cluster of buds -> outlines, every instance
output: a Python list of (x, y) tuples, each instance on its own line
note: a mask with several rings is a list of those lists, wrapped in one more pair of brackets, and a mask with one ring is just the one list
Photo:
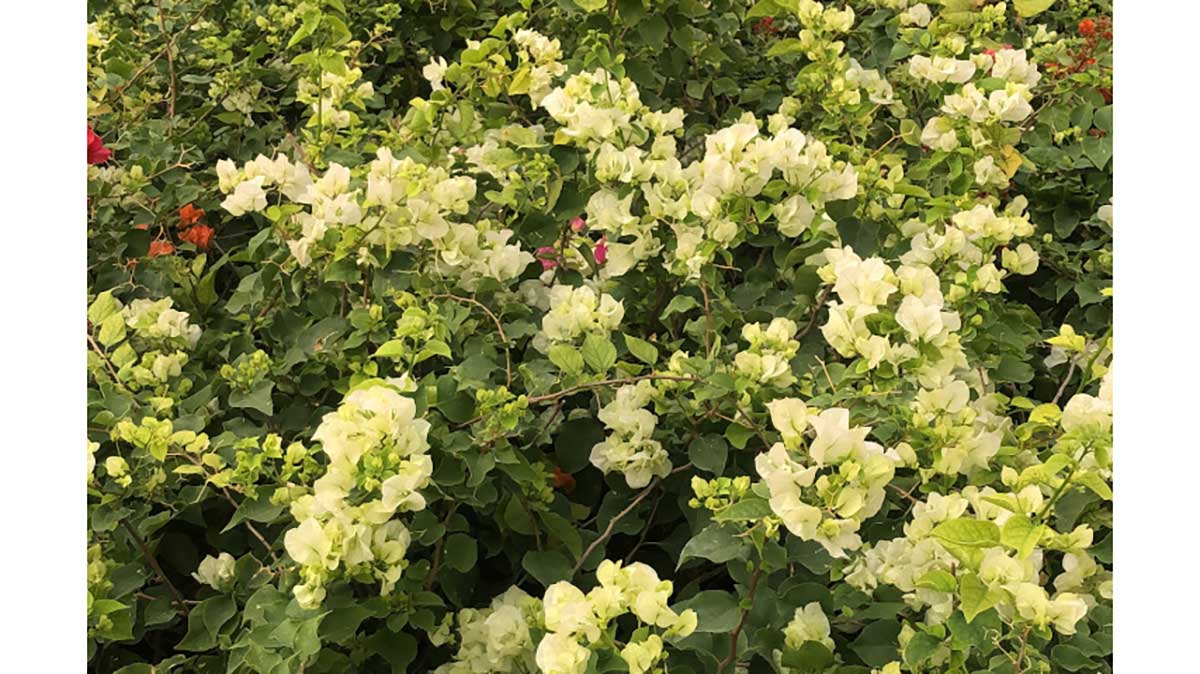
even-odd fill
[(689, 506), (697, 509), (702, 507), (716, 513), (725, 510), (745, 497), (749, 491), (751, 482), (749, 476), (741, 476), (734, 478), (720, 477), (707, 481), (698, 476), (692, 477), (691, 486), (696, 497), (689, 500)]

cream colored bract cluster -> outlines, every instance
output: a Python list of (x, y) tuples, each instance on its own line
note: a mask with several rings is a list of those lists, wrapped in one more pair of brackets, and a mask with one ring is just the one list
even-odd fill
[(655, 397), (654, 388), (648, 380), (632, 385), (626, 385), (617, 389), (615, 399), (599, 410), (598, 417), (611, 433), (605, 440), (593, 446), (590, 456), (590, 462), (604, 473), (619, 472), (624, 474), (627, 484), (632, 488), (643, 488), (655, 477), (666, 477), (673, 467), (667, 451), (660, 443), (651, 437), (657, 422), (657, 417), (644, 407)]
[(619, 652), (632, 674), (641, 674), (651, 669), (663, 653), (662, 635), (684, 637), (691, 634), (697, 626), (697, 614), (690, 609), (678, 614), (666, 605), (673, 589), (672, 582), (660, 580), (653, 568), (641, 563), (623, 564), (605, 559), (595, 571), (599, 585), (586, 594), (565, 580), (548, 587), (544, 598), (545, 626), (548, 632), (537, 647), (536, 662), (542, 674), (583, 674), (591, 654), (590, 647), (596, 647), (609, 623), (630, 612), (644, 630), (662, 629), (664, 633), (651, 633), (641, 640), (628, 642)]
[(313, 437), (330, 459), (325, 474), (314, 483), (314, 493), (299, 497), (291, 503), (291, 514), (300, 524), (285, 535), (285, 546), (290, 556), (301, 566), (302, 583), (293, 588), (298, 602), (305, 607), (319, 606), (325, 595), (324, 585), (334, 576), (368, 573), (381, 582), (381, 592), (388, 595), (405, 567), (404, 557), (411, 540), (407, 527), (394, 516), (398, 513), (424, 510), (426, 501), (418, 491), (428, 485), (433, 469), (426, 438), (430, 425), (426, 420), (415, 418), (415, 403), (386, 384), (377, 384), (351, 392), (336, 412), (327, 414)]

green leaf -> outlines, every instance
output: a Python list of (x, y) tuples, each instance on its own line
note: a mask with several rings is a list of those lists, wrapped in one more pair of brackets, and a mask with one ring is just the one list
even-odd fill
[(909, 641), (904, 650), (904, 661), (911, 666), (915, 666), (922, 663), (933, 655), (938, 649), (941, 644), (941, 640), (925, 632), (917, 632)]
[(562, 553), (554, 550), (546, 551), (537, 551), (531, 550), (525, 554), (522, 560), (522, 567), (544, 586), (548, 587), (554, 583), (563, 580), (570, 580), (570, 574), (572, 570), (572, 565)]
[(990, 592), (985, 584), (973, 573), (968, 571), (963, 573), (959, 578), (960, 598), (960, 607), (968, 624), (972, 622), (975, 617), (995, 605), (998, 598), (994, 593)]
[(848, 245), (858, 254), (865, 257), (873, 255), (878, 251), (880, 226), (877, 220), (862, 221), (855, 217), (848, 217), (837, 222), (837, 230), (843, 242)]
[(570, 553), (577, 558), (582, 554), (582, 542), (578, 526), (562, 516), (552, 512), (539, 512), (540, 518), (555, 538), (562, 542)]
[(745, 19), (751, 19), (765, 17), (777, 17), (784, 13), (784, 8), (774, 0), (760, 0), (748, 10)]
[(719, 522), (732, 521), (745, 521), (760, 520), (773, 514), (768, 500), (755, 496), (749, 496), (739, 501), (728, 508), (715, 515), (714, 519)]
[(617, 358), (616, 348), (608, 338), (597, 334), (590, 334), (586, 338), (582, 348), (582, 357), (593, 370), (599, 374), (605, 374), (613, 367)]
[(126, 323), (121, 313), (113, 313), (101, 322), (98, 337), (100, 344), (107, 347), (115, 345), (124, 339), (126, 335)]
[(576, 5), (587, 12), (593, 12), (605, 8), (608, 0), (573, 0)]
[(937, 569), (933, 569), (924, 574), (921, 578), (916, 581), (916, 586), (922, 588), (927, 588), (941, 592), (952, 593), (956, 591), (957, 587), (957, 583), (953, 575), (945, 571)]
[(1001, 543), (1016, 550), (1019, 558), (1023, 559), (1029, 556), (1040, 540), (1045, 530), (1045, 525), (1034, 525), (1029, 518), (1021, 514), (1013, 514), (1006, 521), (1001, 533)]
[(691, 608), (696, 611), (698, 617), (697, 632), (712, 633), (727, 633), (735, 629), (740, 619), (740, 610), (737, 598), (730, 592), (719, 590), (704, 590), (689, 599), (671, 607), (678, 613)]
[(205, 651), (216, 647), (219, 630), (237, 613), (237, 604), (232, 598), (225, 596), (216, 596), (202, 602), (191, 609), (188, 619), (188, 630), (185, 636), (177, 645), (177, 649), (187, 651)]
[(868, 665), (875, 668), (880, 668), (892, 661), (897, 660), (898, 656), (897, 640), (902, 626), (896, 621), (889, 620), (874, 622), (866, 625), (855, 640), (850, 644), (850, 648)]
[(652, 15), (639, 22), (636, 29), (643, 42), (648, 45), (661, 47), (665, 41), (669, 28), (669, 26), (664, 18), (659, 15)]
[(118, 313), (122, 310), (122, 306), (120, 302), (114, 298), (111, 291), (104, 291), (98, 295), (89, 308), (87, 313), (88, 319), (94, 325), (99, 325), (112, 315)]
[(1107, 164), (1112, 157), (1113, 153), (1113, 145), (1111, 136), (1099, 137), (1100, 138), (1088, 136), (1081, 141), (1083, 153), (1092, 163), (1098, 169), (1104, 169)]
[(558, 366), (560, 370), (570, 374), (578, 374), (582, 372), (584, 367), (584, 358), (576, 348), (570, 345), (564, 344), (556, 344), (549, 347), (547, 354), (551, 362)]
[(1058, 644), (1051, 649), (1050, 658), (1051, 662), (1069, 672), (1075, 672), (1083, 670), (1096, 671), (1098, 663), (1089, 659), (1078, 647), (1068, 644)]
[(677, 569), (689, 558), (702, 558), (718, 564), (726, 562), (736, 558), (741, 554), (744, 544), (742, 539), (737, 538), (733, 528), (724, 528), (717, 524), (711, 524), (686, 543), (680, 553)]
[(377, 349), (372, 357), (399, 357), (404, 355), (407, 351), (403, 340), (396, 339), (386, 342)]
[(1037, 15), (1047, 10), (1054, 4), (1055, 0), (1014, 0), (1014, 5), (1017, 12), (1021, 17), (1029, 18)]
[(685, 313), (690, 310), (700, 306), (699, 302), (692, 296), (680, 294), (675, 296), (670, 302), (661, 314), (661, 318), (664, 319), (675, 313)]
[(279, 504), (272, 504), (269, 494), (262, 494), (256, 499), (245, 499), (239, 505), (228, 523), (219, 533), (223, 534), (233, 529), (239, 524), (248, 520), (263, 523), (270, 523), (277, 519), (282, 513), (286, 506)]
[(1105, 480), (1097, 473), (1093, 471), (1087, 471), (1074, 476), (1072, 480), (1085, 486), (1101, 498), (1110, 501), (1113, 499), (1113, 493)]
[(475, 566), (477, 559), (477, 548), (475, 540), (471, 536), (461, 533), (450, 534), (446, 540), (444, 552), (444, 558), (447, 565), (460, 572), (466, 572)]
[(625, 345), (629, 352), (639, 360), (649, 365), (653, 365), (657, 362), (658, 356), (658, 349), (651, 343), (634, 336), (628, 334), (624, 334)]
[(955, 546), (984, 548), (999, 545), (1000, 541), (1000, 531), (996, 524), (989, 521), (970, 518), (959, 518), (943, 522), (935, 527), (931, 532), (933, 536), (943, 543), (948, 543)]
[(803, 673), (812, 674), (825, 671), (834, 660), (833, 653), (822, 643), (812, 640), (803, 642), (797, 649), (785, 648), (781, 658), (781, 664), (785, 667)]
[(728, 453), (728, 445), (721, 436), (706, 434), (698, 437), (691, 443), (688, 449), (689, 460), (698, 468), (714, 474), (719, 477), (724, 470)]
[(274, 382), (267, 380), (258, 382), (248, 393), (236, 390), (231, 392), (229, 396), (229, 406), (236, 408), (254, 409), (268, 416), (273, 415), (273, 404), (272, 395)]

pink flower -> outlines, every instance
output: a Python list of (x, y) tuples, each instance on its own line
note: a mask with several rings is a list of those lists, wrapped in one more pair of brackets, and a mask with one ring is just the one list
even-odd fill
[(544, 271), (558, 267), (558, 253), (557, 249), (551, 246), (543, 246), (535, 250), (535, 257), (541, 262)]
[(579, 216), (575, 216), (570, 222), (571, 230), (577, 233), (583, 232), (586, 228), (586, 222), (583, 218)]
[(112, 151), (104, 146), (102, 139), (88, 125), (87, 130), (87, 160), (89, 165), (101, 164), (111, 159)]
[(607, 254), (608, 250), (607, 245), (606, 236), (602, 236), (599, 242), (595, 246), (593, 250), (594, 258), (597, 264), (603, 265), (607, 258)]

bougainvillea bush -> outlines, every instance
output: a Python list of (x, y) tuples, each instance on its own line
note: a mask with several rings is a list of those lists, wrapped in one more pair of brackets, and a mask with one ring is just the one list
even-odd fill
[(93, 0), (88, 11), (88, 668), (95, 672), (563, 674), (1111, 672), (1112, 630), (1112, 3), (1055, 0), (760, 0)]

